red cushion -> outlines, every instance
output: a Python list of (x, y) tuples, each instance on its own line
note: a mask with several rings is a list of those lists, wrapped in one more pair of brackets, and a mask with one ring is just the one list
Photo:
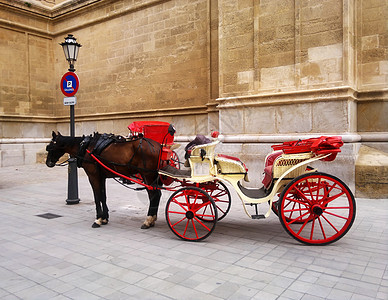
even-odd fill
[(220, 157), (232, 160), (237, 161), (242, 163), (244, 167), (246, 172), (248, 172), (248, 168), (246, 167), (245, 163), (241, 162), (241, 160), (239, 158), (230, 156), (229, 155), (221, 154), (217, 154), (217, 157)]
[(274, 162), (278, 156), (279, 157), (282, 153), (282, 151), (275, 151), (267, 156), (266, 158), (264, 172), (264, 178), (262, 182), (265, 187), (268, 188), (271, 183), (273, 178), (272, 173), (273, 166)]
[(270, 154), (266, 157), (265, 166), (268, 166), (273, 165), (274, 162), (276, 158), (282, 154), (282, 151), (277, 151), (275, 152), (274, 152)]

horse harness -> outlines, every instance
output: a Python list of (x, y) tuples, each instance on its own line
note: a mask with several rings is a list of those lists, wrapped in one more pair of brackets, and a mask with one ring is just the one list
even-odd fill
[[(152, 151), (155, 150), (154, 145), (147, 139), (143, 137), (138, 138), (129, 140), (121, 136), (110, 134), (105, 133), (101, 135), (97, 133), (94, 133), (94, 136), (90, 135), (84, 137), (80, 144), (79, 150), (77, 154), (77, 165), (79, 168), (82, 167), (83, 162), (91, 162), (84, 159), (87, 151), (95, 156), (100, 158), (101, 153), (110, 145), (113, 143), (124, 143), (130, 141), (134, 141), (140, 139), (138, 146), (132, 156), (130, 160), (127, 164), (120, 164), (113, 162), (108, 161), (109, 163), (116, 166), (126, 166), (136, 168), (135, 166), (132, 165), (132, 161), (138, 151), (142, 149), (142, 144), (144, 139), (151, 147)], [(146, 159), (142, 150), (142, 156), (143, 164), (144, 168), (137, 168), (137, 169), (145, 171), (152, 171), (146, 168)], [(93, 143), (94, 145), (92, 150), (87, 150)], [(92, 162), (99, 164), (96, 160)]]

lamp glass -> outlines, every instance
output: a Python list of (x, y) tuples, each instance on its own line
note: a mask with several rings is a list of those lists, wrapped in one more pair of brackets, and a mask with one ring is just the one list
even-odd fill
[(64, 43), (63, 42), (62, 46), (66, 60), (68, 61), (69, 59), (69, 52), (68, 45)]

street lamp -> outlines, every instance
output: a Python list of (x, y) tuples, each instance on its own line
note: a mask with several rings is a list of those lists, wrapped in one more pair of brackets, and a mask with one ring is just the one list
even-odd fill
[(71, 34), (67, 34), (69, 35), (65, 38), (65, 42), (60, 43), (63, 49), (66, 59), (69, 63), (70, 68), (68, 69), (71, 73), (75, 71), (74, 66), (75, 61), (77, 60), (79, 49), (82, 45), (76, 42), (76, 38)]
[[(68, 176), (68, 197), (66, 201), (67, 204), (78, 204), (80, 200), (78, 196), (78, 179), (76, 158), (71, 156), (69, 159)], [(72, 34), (68, 34), (65, 38), (65, 42), (60, 43), (64, 51), (65, 57), (69, 64), (69, 68), (68, 71), (73, 72), (75, 71), (74, 66), (75, 61), (77, 60), (79, 49), (82, 45), (76, 42), (76, 38)], [(74, 105), (70, 105), (70, 133), (71, 137), (75, 137), (75, 120)], [(76, 77), (75, 73), (69, 73), (72, 74)]]

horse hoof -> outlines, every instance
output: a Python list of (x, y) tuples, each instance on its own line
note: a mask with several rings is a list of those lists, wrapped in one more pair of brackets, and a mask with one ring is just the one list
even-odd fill
[(141, 226), (141, 229), (148, 229), (152, 227), (154, 227), (155, 224), (148, 225), (144, 224)]
[(101, 225), (107, 225), (109, 221), (107, 220), (103, 220)]
[(155, 226), (155, 221), (157, 220), (157, 216), (155, 215), (153, 216), (147, 216), (147, 217), (142, 226), (141, 225), (141, 229), (148, 229)]
[(92, 225), (92, 228), (99, 228), (100, 226), (100, 225), (94, 222)]

